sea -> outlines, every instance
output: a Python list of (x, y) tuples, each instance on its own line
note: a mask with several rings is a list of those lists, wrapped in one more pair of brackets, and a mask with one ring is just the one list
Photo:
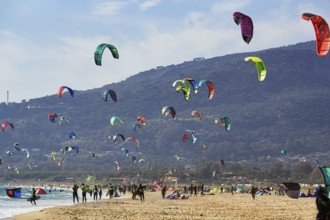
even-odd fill
[[(12, 188), (17, 188), (16, 186), (14, 187), (4, 186), (0, 186), (0, 219), (4, 220), (5, 219), (10, 219), (15, 215), (36, 211), (46, 208), (50, 207), (68, 205), (73, 205), (72, 194), (72, 190), (64, 189), (51, 189), (51, 190), (42, 188), (48, 193), (44, 195), (40, 195), (40, 199), (36, 200), (37, 205), (30, 205), (32, 204), (26, 200), (31, 196), (31, 187), (27, 187), (21, 186), (21, 195), (26, 199), (14, 199), (7, 196), (5, 189)], [(80, 195), (82, 194), (77, 194)], [(87, 199), (88, 201), (88, 196)]]

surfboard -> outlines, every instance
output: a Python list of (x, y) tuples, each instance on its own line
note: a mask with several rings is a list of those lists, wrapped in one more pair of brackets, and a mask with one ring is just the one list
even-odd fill
[[(36, 196), (36, 199), (34, 200), (37, 200), (41, 198), (40, 196)], [(31, 201), (31, 197), (27, 199), (27, 201)]]

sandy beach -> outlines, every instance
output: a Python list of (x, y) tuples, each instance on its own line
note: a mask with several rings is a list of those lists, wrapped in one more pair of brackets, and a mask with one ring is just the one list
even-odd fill
[(41, 220), (46, 219), (59, 220), (66, 220), (127, 219), (158, 219), (156, 220), (165, 219), (224, 219), (228, 220), (239, 219), (258, 219), (295, 220), (305, 220), (315, 219), (316, 213), (315, 198), (306, 198), (292, 199), (286, 196), (269, 195), (257, 196), (254, 201), (250, 194), (237, 194), (233, 195), (229, 193), (191, 197), (187, 200), (162, 200), (160, 192), (145, 192), (145, 202), (130, 199), (131, 194), (126, 194), (126, 198), (107, 199), (96, 202), (90, 202), (83, 204), (49, 208), (34, 212), (15, 216), (11, 219), (18, 220)]

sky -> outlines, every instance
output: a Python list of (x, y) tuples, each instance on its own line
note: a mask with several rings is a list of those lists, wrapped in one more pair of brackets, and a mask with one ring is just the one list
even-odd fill
[[(27, 100), (56, 94), (59, 87), (64, 85), (76, 90), (88, 90), (124, 80), (130, 76), (156, 67), (182, 63), (197, 57), (209, 58), (243, 52), (252, 52), (277, 47), (290, 45), (315, 39), (315, 33), (311, 22), (302, 19), (301, 14), (307, 12), (320, 15), (326, 20), (330, 22), (330, 0), (179, 0), (34, 0), (0, 0), (0, 102), (6, 102), (8, 90), (10, 95), (8, 101), (20, 103), (23, 99)], [(240, 28), (234, 23), (232, 14), (237, 11), (248, 15), (253, 19), (254, 29), (254, 35), (249, 45), (242, 40)], [(114, 59), (108, 49), (104, 52), (101, 67), (94, 64), (94, 53), (97, 46), (102, 43), (108, 43), (114, 45), (118, 50), (120, 59)]]

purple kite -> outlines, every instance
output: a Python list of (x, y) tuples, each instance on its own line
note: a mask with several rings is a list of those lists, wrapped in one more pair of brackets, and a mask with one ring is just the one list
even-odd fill
[(253, 36), (253, 24), (252, 19), (248, 16), (244, 14), (239, 12), (235, 12), (233, 15), (234, 22), (238, 25), (240, 24), (241, 26), (241, 30), (243, 39), (248, 45), (251, 40)]

